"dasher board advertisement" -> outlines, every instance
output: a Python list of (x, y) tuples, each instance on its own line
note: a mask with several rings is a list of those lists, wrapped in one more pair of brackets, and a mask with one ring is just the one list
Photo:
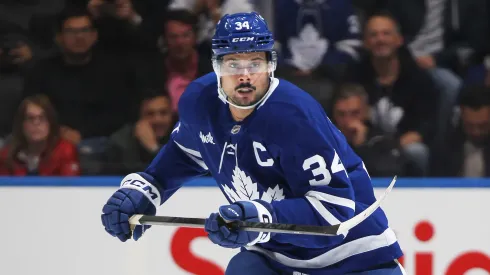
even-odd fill
[[(32, 187), (0, 186), (0, 208), (2, 212), (0, 231), (0, 273), (12, 275), (40, 274), (53, 275), (81, 275), (94, 274), (117, 275), (197, 274), (206, 275), (223, 275), (227, 263), (237, 250), (224, 249), (211, 243), (202, 229), (197, 229), (154, 226), (137, 242), (129, 241), (122, 243), (105, 232), (100, 220), (101, 207), (117, 187), (73, 186), (60, 187), (46, 186)], [(390, 225), (396, 234), (405, 254), (401, 260), (409, 275), (490, 275), (490, 219), (488, 213), (490, 206), (490, 188), (400, 188), (396, 186), (382, 205), (390, 220)], [(227, 203), (217, 187), (183, 187), (159, 209), (158, 215), (192, 217), (206, 217), (221, 205)], [(376, 196), (380, 196), (385, 188), (376, 188)]]

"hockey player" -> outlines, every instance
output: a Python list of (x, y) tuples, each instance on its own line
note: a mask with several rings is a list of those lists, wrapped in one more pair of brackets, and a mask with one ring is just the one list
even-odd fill
[(206, 220), (205, 228), (211, 241), (223, 247), (242, 249), (231, 259), (225, 274), (235, 275), (256, 274), (345, 274), (396, 275), (405, 273), (397, 261), (402, 255), (400, 247), (383, 211), (379, 208), (371, 216), (344, 235), (332, 237), (232, 230), (218, 220), (233, 221), (237, 220), (326, 226), (340, 223), (361, 212), (375, 201), (370, 178), (360, 158), (351, 150), (342, 134), (332, 124), (320, 105), (312, 97), (289, 82), (274, 77), (276, 59), (273, 36), (263, 18), (255, 12), (226, 15), (218, 22), (212, 42), (214, 72), (193, 81), (179, 100), (180, 121), (174, 129), (170, 140), (162, 149), (145, 171), (129, 174), (122, 181), (121, 186), (103, 207), (102, 222), (107, 232), (124, 242), (131, 238), (138, 240), (149, 226), (137, 226), (132, 235), (128, 219), (135, 214), (154, 215), (159, 207), (189, 179), (208, 173), (212, 175), (230, 204), (222, 206)]

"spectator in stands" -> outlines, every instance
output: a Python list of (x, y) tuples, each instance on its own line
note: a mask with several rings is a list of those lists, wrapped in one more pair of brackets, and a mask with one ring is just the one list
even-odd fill
[[(400, 0), (386, 1), (386, 7), (393, 15), (399, 23), (402, 34), (409, 45), (410, 49), (421, 66), (428, 69), (441, 68), (451, 69), (458, 72), (472, 53), (479, 53), (486, 50), (489, 41), (488, 4), (488, 0), (414, 0), (410, 1)], [(451, 80), (446, 77), (446, 81)]]
[[(42, 1), (22, 0), (16, 0), (14, 1), (0, 1), (0, 29), (7, 27), (9, 34), (9, 39), (17, 49), (15, 55), (17, 55), (17, 62), (22, 63), (28, 62), (34, 60), (38, 60), (52, 55), (54, 51), (52, 39), (48, 41), (43, 40), (47, 25), (37, 19), (44, 17), (43, 19), (48, 19), (45, 15), (58, 12), (63, 8), (66, 0), (46, 0)], [(49, 20), (45, 20), (49, 25)], [(22, 64), (24, 66), (30, 64)]]
[(415, 171), (416, 167), (404, 154), (397, 140), (386, 134), (380, 129), (369, 121), (369, 113), (368, 96), (362, 85), (346, 83), (340, 86), (333, 99), (332, 116), (333, 121), (346, 138), (348, 142), (356, 153), (362, 158), (371, 176), (376, 177), (389, 177), (394, 175), (405, 176), (420, 176), (422, 171)]
[[(440, 117), (449, 117), (455, 106), (462, 83), (461, 77), (472, 60), (486, 50), (490, 42), (488, 18), (488, 0), (413, 0), (409, 1), (403, 0), (386, 1), (387, 8), (399, 22), (401, 31), (407, 42), (412, 53), (421, 67), (427, 69), (443, 94), (440, 101)], [(440, 131), (447, 131), (443, 127)]]
[(14, 121), (13, 132), (8, 144), (0, 151), (0, 175), (23, 176), (28, 175), (51, 176), (75, 176), (79, 175), (79, 164), (76, 147), (74, 145), (60, 137), (60, 130), (55, 110), (46, 96), (40, 95), (36, 95), (23, 100)]
[(56, 39), (62, 53), (58, 56), (44, 60), (37, 64), (26, 80), (24, 95), (46, 94), (59, 113), (62, 137), (81, 147), (88, 144), (87, 150), (103, 150), (103, 140), (126, 123), (136, 116), (137, 92), (145, 90), (143, 81), (138, 75), (139, 68), (135, 68), (128, 60), (111, 54), (98, 51), (94, 46), (97, 40), (97, 31), (94, 27), (88, 13), (82, 10), (68, 10), (60, 15)]
[(433, 175), (441, 177), (490, 177), (490, 88), (481, 86), (469, 86), (462, 90), (459, 104), (460, 112), (460, 120), (454, 125), (452, 125), (450, 134), (447, 136), (442, 149), (436, 156), (434, 162)]
[(151, 79), (152, 86), (162, 92), (167, 91), (171, 98), (173, 111), (177, 112), (178, 101), (188, 84), (193, 80), (203, 75), (213, 71), (209, 56), (199, 54), (196, 49), (196, 41), (197, 19), (195, 15), (185, 10), (174, 10), (168, 12), (166, 18), (163, 31), (164, 43), (163, 53), (161, 52), (156, 55), (151, 54), (148, 59), (149, 63), (145, 68), (147, 69), (146, 73)]
[(107, 50), (117, 51), (125, 53), (132, 53), (135, 51), (144, 51), (156, 49), (159, 32), (169, 4), (170, 0), (140, 0), (136, 1), (130, 0), (89, 0), (86, 7), (95, 20), (99, 30), (100, 41), (103, 47)]
[(107, 167), (103, 173), (122, 175), (130, 173), (134, 171), (142, 171), (151, 161), (156, 155), (161, 147), (168, 141), (172, 127), (174, 124), (174, 117), (172, 113), (170, 97), (158, 93), (156, 94), (149, 94), (142, 102), (140, 108), (140, 117), (139, 121), (133, 124), (129, 124), (125, 126), (111, 136), (107, 153), (106, 161)]
[(367, 53), (362, 57), (359, 65), (352, 65), (347, 76), (351, 81), (363, 85), (369, 96), (369, 103), (372, 107), (371, 121), (386, 133), (392, 134), (398, 139), (399, 143), (409, 158), (418, 165), (425, 175), (428, 171), (429, 151), (427, 144), (431, 143), (431, 138), (434, 134), (433, 129), (436, 123), (439, 94), (434, 85), (432, 79), (428, 73), (420, 68), (413, 59), (408, 50), (403, 47), (403, 40), (397, 28), (396, 21), (390, 16), (384, 14), (371, 17), (367, 22), (365, 29), (364, 42)]
[(9, 61), (9, 65), (19, 67), (26, 66), (33, 58), (33, 52), (30, 45), (28, 34), (25, 30), (19, 28), (15, 25), (0, 19), (0, 48), (2, 51), (3, 58), (5, 61)]
[(200, 54), (210, 54), (211, 50), (211, 39), (214, 34), (217, 23), (222, 16), (226, 14), (231, 14), (241, 12), (250, 12), (254, 10), (254, 6), (251, 2), (251, 0), (228, 0), (224, 1), (220, 0), (171, 0), (169, 7), (170, 10), (180, 10), (185, 9), (196, 15), (198, 22), (196, 26), (196, 42), (198, 46), (198, 50)]
[(358, 50), (362, 44), (360, 38), (360, 26), (357, 17), (354, 13), (354, 9), (350, 1), (342, 0), (319, 1), (301, 0), (283, 0), (275, 4), (275, 18), (276, 26), (275, 33), (278, 43), (279, 65), (285, 65), (300, 75), (311, 75), (315, 70), (320, 69), (333, 77), (338, 77), (345, 65), (356, 60), (358, 56)]

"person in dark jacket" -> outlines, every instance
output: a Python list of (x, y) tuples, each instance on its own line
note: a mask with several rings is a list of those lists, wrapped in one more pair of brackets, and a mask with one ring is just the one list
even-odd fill
[(364, 44), (367, 51), (362, 56), (359, 64), (352, 65), (348, 70), (347, 77), (348, 81), (361, 84), (368, 93), (369, 104), (372, 108), (371, 122), (387, 134), (391, 134), (398, 142), (405, 152), (426, 174), (428, 170), (429, 160), (429, 145), (433, 142), (434, 130), (437, 119), (438, 102), (440, 95), (433, 82), (431, 76), (417, 65), (410, 53), (403, 45), (403, 40), (394, 19), (386, 15), (375, 15), (368, 20), (365, 30)]
[(490, 177), (490, 88), (482, 86), (469, 86), (463, 89), (459, 104), (460, 114), (458, 121), (454, 124), (441, 150), (436, 155), (434, 159), (432, 172), (434, 176), (445, 177)]
[[(58, 17), (56, 39), (61, 51), (60, 55), (41, 60), (29, 73), (26, 78), (23, 97), (39, 94), (45, 94), (50, 100), (59, 114), (61, 129), (61, 136), (82, 148), (89, 144), (94, 145), (89, 147), (94, 151), (103, 150), (103, 146), (97, 146), (99, 140), (106, 140), (108, 136), (125, 124), (137, 117), (137, 104), (140, 90), (145, 90), (145, 83), (143, 77), (131, 59), (126, 59), (114, 54), (100, 51), (96, 46), (98, 33), (87, 11), (75, 9), (67, 9)], [(121, 108), (125, 109), (121, 112)]]
[[(490, 30), (488, 8), (489, 4), (488, 0), (392, 0), (386, 1), (386, 9), (390, 11), (399, 23), (401, 32), (417, 62), (421, 67), (429, 71), (435, 83), (444, 95), (440, 101), (440, 118), (449, 117), (455, 106), (462, 84), (461, 76), (465, 74), (467, 67), (481, 62), (482, 57), (490, 45)], [(446, 131), (446, 128), (442, 128), (438, 131)]]
[(332, 107), (332, 119), (334, 123), (344, 135), (349, 144), (358, 155), (363, 159), (368, 171), (372, 177), (391, 177), (394, 175), (414, 177), (421, 176), (422, 171), (418, 170), (416, 165), (410, 161), (403, 151), (397, 140), (369, 122), (369, 114), (368, 95), (361, 85), (349, 83), (344, 83), (339, 88), (334, 95)]
[(489, 44), (490, 37), (488, 35), (489, 31), (488, 17), (488, 1), (484, 0), (389, 0), (384, 6), (398, 21), (401, 33), (416, 55), (423, 58), (419, 60), (419, 64), (429, 67), (440, 67), (458, 70), (459, 64), (473, 54), (480, 54), (486, 50)]
[(142, 102), (140, 108), (140, 118), (136, 123), (126, 125), (112, 135), (110, 138), (105, 162), (106, 166), (104, 173), (121, 175), (136, 171), (144, 170), (146, 167), (156, 155), (160, 149), (169, 139), (170, 133), (175, 121), (171, 108), (171, 102), (169, 96), (156, 93), (146, 93), (146, 97)]

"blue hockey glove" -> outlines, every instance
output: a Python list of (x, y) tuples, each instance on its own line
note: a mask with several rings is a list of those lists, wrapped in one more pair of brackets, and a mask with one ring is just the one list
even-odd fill
[(135, 214), (156, 215), (156, 207), (160, 205), (160, 195), (158, 189), (150, 183), (153, 179), (148, 175), (144, 173), (134, 173), (128, 175), (122, 180), (120, 189), (115, 192), (109, 199), (102, 209), (101, 219), (106, 231), (111, 235), (118, 238), (123, 242), (127, 241), (132, 236), (136, 242), (150, 226), (148, 225), (139, 225), (135, 227), (134, 232), (131, 232), (129, 221), (130, 217)]
[(245, 246), (250, 246), (259, 243), (269, 242), (271, 235), (269, 232), (256, 232), (244, 231), (239, 229), (235, 229), (225, 223), (236, 221), (260, 222), (273, 223), (277, 221), (272, 206), (267, 202), (260, 200), (256, 200), (254, 201), (242, 201), (236, 202), (230, 205), (224, 205), (219, 208), (219, 213), (212, 213), (205, 223), (205, 229), (208, 234), (209, 239), (214, 243), (227, 248), (237, 248)]

